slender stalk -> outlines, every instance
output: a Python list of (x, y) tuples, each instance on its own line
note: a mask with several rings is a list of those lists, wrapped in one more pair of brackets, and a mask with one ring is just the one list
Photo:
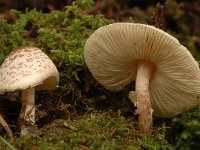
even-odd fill
[(4, 119), (0, 114), (0, 123), (6, 131), (8, 135), (8, 136), (12, 142), (14, 139), (12, 131), (5, 120)]
[(21, 134), (24, 135), (28, 134), (30, 129), (28, 128), (32, 125), (35, 125), (35, 105), (34, 107), (35, 103), (35, 88), (31, 88), (23, 90), (22, 91), (22, 105), (20, 113), (18, 120), (18, 122), (17, 127), (19, 131), (20, 129)]
[(31, 124), (35, 124), (35, 105), (34, 107), (35, 103), (35, 88), (28, 88), (30, 89), (23, 90), (22, 93), (22, 107), (24, 112), (23, 113), (23, 117), (25, 121)]
[(138, 66), (137, 74), (136, 79), (136, 93), (137, 107), (137, 111), (139, 115), (139, 116), (140, 134), (141, 132), (142, 136), (146, 136), (150, 135), (151, 131), (150, 131), (152, 124), (152, 112), (150, 99), (148, 87), (149, 87), (149, 82), (154, 66), (151, 62), (145, 61), (139, 61)]

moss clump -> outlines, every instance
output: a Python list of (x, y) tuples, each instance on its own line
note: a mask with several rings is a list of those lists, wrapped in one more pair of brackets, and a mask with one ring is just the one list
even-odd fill
[(85, 14), (85, 9), (89, 7), (94, 1), (77, 1), (71, 6), (67, 6), (65, 10), (61, 11), (54, 11), (50, 13), (43, 13), (36, 10), (28, 10), (24, 13), (19, 12), (14, 10), (11, 12), (16, 15), (17, 20), (12, 24), (7, 23), (5, 20), (1, 19), (0, 24), (0, 64), (1, 64), (9, 52), (13, 49), (19, 46), (24, 45), (30, 45), (35, 46), (40, 48), (47, 53), (57, 66), (61, 76), (60, 88), (62, 92), (63, 91), (71, 87), (75, 86), (74, 80), (79, 80), (78, 78), (77, 71), (83, 70), (84, 66), (83, 52), (83, 48), (86, 40), (93, 31), (102, 26), (113, 22), (112, 20), (108, 20), (104, 18), (102, 14), (90, 15)]
[(200, 147), (199, 138), (200, 140), (200, 105), (194, 109), (190, 111), (183, 114), (182, 116), (174, 118), (172, 124), (172, 128), (171, 132), (175, 135), (177, 135), (174, 140), (176, 144), (176, 149), (181, 149), (179, 150), (188, 149), (199, 149)]
[[(95, 112), (74, 118), (74, 120), (66, 120), (58, 119), (46, 125), (41, 129), (43, 136), (41, 137), (33, 135), (28, 135), (17, 138), (11, 145), (17, 149), (29, 150), (33, 148), (38, 150), (47, 149), (63, 149), (78, 150), (83, 148), (87, 149), (104, 150), (137, 150), (144, 149), (155, 150), (167, 149), (172, 150), (171, 146), (167, 142), (162, 135), (156, 135), (151, 139), (140, 139), (139, 134), (136, 130), (137, 124), (133, 123), (131, 118), (128, 119), (122, 116), (120, 112), (112, 111), (111, 110), (106, 112)], [(0, 140), (0, 147), (5, 149), (9, 147)], [(73, 127), (73, 128), (66, 128), (65, 123)], [(75, 128), (78, 130), (73, 130)]]

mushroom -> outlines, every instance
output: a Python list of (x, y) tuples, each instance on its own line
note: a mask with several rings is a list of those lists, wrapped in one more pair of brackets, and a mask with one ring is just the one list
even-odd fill
[(96, 30), (87, 40), (84, 49), (84, 56), (86, 64), (94, 78), (107, 89), (111, 91), (117, 91), (122, 90), (125, 86), (134, 81), (135, 81), (136, 99), (137, 112), (139, 113), (139, 121), (140, 131), (143, 136), (147, 136), (151, 134), (152, 119), (152, 115), (159, 117), (173, 117), (182, 112), (190, 109), (200, 103), (199, 97), (200, 95), (200, 73), (199, 66), (189, 51), (182, 45), (179, 42), (176, 38), (161, 30), (152, 26), (138, 23), (115, 23), (101, 27)]
[(35, 90), (53, 90), (57, 87), (59, 80), (59, 75), (58, 71), (56, 67), (47, 55), (38, 48), (30, 46), (22, 46), (13, 50), (7, 57), (0, 68), (0, 93), (10, 92), (18, 90), (21, 90), (22, 94), (22, 106), (18, 121), (19, 125), (21, 129), (21, 134), (24, 135), (30, 132), (32, 129), (26, 126), (27, 124), (32, 127), (36, 126), (35, 123), (35, 106), (34, 108), (35, 100)]

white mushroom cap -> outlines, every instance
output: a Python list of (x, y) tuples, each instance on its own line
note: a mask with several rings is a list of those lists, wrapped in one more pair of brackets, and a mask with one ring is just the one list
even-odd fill
[(38, 48), (30, 46), (21, 46), (12, 51), (7, 57), (0, 68), (0, 93), (10, 92), (12, 91), (19, 90), (23, 90), (28, 88), (35, 87), (36, 90), (52, 90), (56, 88), (58, 84), (59, 80), (59, 74), (57, 69), (49, 57)]
[(198, 64), (194, 59), (190, 52), (186, 48), (180, 44), (178, 40), (167, 33), (161, 30), (149, 25), (134, 23), (115, 23), (100, 28), (92, 34), (86, 42), (84, 52), (85, 61), (94, 78), (107, 89), (113, 91), (118, 91), (131, 82), (136, 80), (137, 68), (137, 64), (139, 60), (144, 60), (152, 62), (156, 67), (149, 82), (149, 91), (152, 107), (154, 110), (154, 115), (162, 117), (172, 117), (183, 111), (191, 108), (200, 103), (200, 70)]

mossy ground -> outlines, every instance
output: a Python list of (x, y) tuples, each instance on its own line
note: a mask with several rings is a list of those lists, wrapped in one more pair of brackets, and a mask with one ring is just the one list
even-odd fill
[[(12, 49), (22, 45), (30, 45), (39, 47), (51, 58), (56, 65), (60, 73), (60, 82), (59, 87), (56, 91), (48, 92), (41, 91), (36, 93), (37, 117), (37, 123), (42, 133), (40, 136), (34, 135), (28, 135), (21, 138), (15, 128), (17, 118), (20, 110), (20, 93), (8, 93), (0, 98), (0, 110), (3, 114), (14, 132), (15, 140), (11, 142), (4, 131), (0, 130), (1, 135), (0, 144), (0, 149), (4, 150), (8, 149), (47, 150), (80, 149), (84, 150), (93, 149), (107, 150), (128, 149), (134, 150), (141, 149), (163, 150), (176, 149), (186, 150), (193, 149), (200, 149), (199, 141), (200, 135), (200, 106), (175, 118), (169, 119), (154, 118), (154, 126), (152, 130), (152, 136), (143, 140), (138, 132), (137, 117), (134, 113), (135, 108), (128, 98), (128, 92), (134, 89), (134, 85), (130, 85), (120, 92), (113, 93), (106, 90), (93, 79), (84, 63), (83, 54), (83, 49), (86, 39), (98, 28), (102, 26), (117, 21), (112, 19), (107, 19), (101, 14), (97, 13), (90, 15), (86, 14), (94, 2), (85, 0), (80, 1), (78, 0), (71, 6), (67, 6), (65, 10), (61, 11), (54, 11), (50, 13), (45, 13), (35, 10), (27, 10), (23, 13), (13, 10), (12, 13), (15, 19), (10, 23), (3, 19), (0, 19), (0, 64)], [(198, 15), (200, 13), (196, 7), (189, 13), (183, 8), (183, 4), (170, 0), (166, 0), (165, 5), (167, 9), (165, 16), (167, 20), (166, 22), (167, 26), (166, 31), (170, 33), (176, 37), (191, 51), (195, 58), (199, 58), (199, 54), (198, 50), (200, 41), (199, 37), (200, 33), (197, 27), (200, 23)], [(143, 10), (134, 10), (134, 15), (125, 19), (133, 22), (138, 22), (147, 23), (152, 13), (153, 7)], [(194, 27), (186, 21), (191, 19), (196, 25)], [(65, 127), (66, 123), (72, 126), (72, 128)], [(7, 97), (7, 101), (2, 101), (5, 97)], [(191, 6), (184, 4), (184, 7)]]
[[(14, 130), (15, 140), (11, 142), (8, 138), (5, 132), (2, 132), (2, 137), (7, 143), (1, 139), (0, 144), (1, 149), (12, 149), (35, 150), (43, 150), (50, 149), (54, 150), (77, 149), (87, 150), (91, 149), (102, 150), (139, 150), (143, 149), (156, 150), (178, 150), (176, 149), (188, 150), (192, 149), (196, 150), (200, 148), (199, 139), (200, 133), (199, 135), (200, 128), (199, 124), (200, 120), (199, 118), (199, 114), (200, 107), (193, 110), (173, 119), (166, 119), (154, 118), (154, 126), (152, 129), (152, 135), (147, 138), (142, 138), (139, 132), (137, 121), (137, 117), (132, 115), (123, 113), (119, 110), (101, 110), (93, 109), (89, 110), (82, 115), (65, 116), (56, 118), (56, 113), (61, 113), (62, 111), (58, 112), (54, 110), (55, 116), (49, 116), (49, 114), (41, 115), (50, 121), (44, 123), (39, 119), (41, 135), (32, 135), (20, 136), (18, 132)], [(11, 129), (16, 129), (13, 125)]]
[[(14, 142), (10, 143), (17, 149), (22, 149), (27, 150), (34, 149), (32, 150), (39, 149), (43, 150), (48, 149), (56, 150), (73, 149), (75, 150), (82, 149), (113, 150), (115, 149), (124, 150), (129, 150), (145, 148), (150, 149), (174, 149), (168, 143), (165, 139), (165, 135), (161, 134), (161, 130), (166, 130), (160, 128), (158, 132), (157, 128), (153, 129), (153, 136), (148, 139), (143, 139), (141, 138), (137, 128), (137, 123), (133, 121), (133, 118), (125, 118), (118, 110), (118, 112), (110, 110), (105, 112), (100, 111), (98, 112), (92, 111), (87, 113), (82, 116), (78, 116), (73, 119), (56, 119), (49, 123), (45, 125), (41, 128), (42, 136), (30, 135), (20, 137), (16, 137)], [(5, 149), (10, 147), (1, 141), (0, 144), (1, 148)], [(70, 125), (71, 127), (66, 127)]]

